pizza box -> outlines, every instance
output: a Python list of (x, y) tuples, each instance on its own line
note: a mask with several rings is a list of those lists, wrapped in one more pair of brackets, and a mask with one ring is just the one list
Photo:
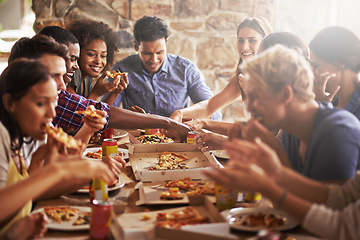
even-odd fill
[[(160, 198), (160, 193), (169, 189), (170, 188), (166, 187), (164, 182), (150, 182), (142, 183), (144, 182), (139, 182), (135, 187), (135, 189), (139, 189), (139, 199), (136, 203), (137, 206), (142, 205), (168, 205), (185, 204), (189, 204), (189, 198), (186, 194), (186, 192), (181, 190), (182, 193), (184, 197), (183, 199), (169, 200), (165, 200)], [(209, 181), (203, 180), (195, 180), (195, 182), (202, 184), (209, 183), (207, 184), (213, 185), (213, 183)], [(215, 195), (206, 195), (205, 194), (212, 203), (216, 203)]]
[[(189, 177), (192, 179), (206, 179), (205, 174), (204, 176), (201, 171), (212, 166), (216, 166), (220, 168), (224, 168), (212, 153), (211, 151), (202, 151), (197, 149), (195, 145), (186, 143), (165, 143), (161, 144), (129, 144), (129, 158), (136, 180), (140, 180), (144, 182), (161, 182)], [(155, 165), (158, 161), (161, 153), (166, 151), (177, 153), (188, 157), (189, 159), (183, 162), (190, 168), (186, 169), (164, 170), (149, 170), (149, 168)]]
[[(158, 239), (185, 239), (188, 235), (190, 239), (216, 239), (214, 238), (203, 238), (209, 236), (206, 234), (200, 234), (195, 232), (187, 231), (183, 231), (180, 229), (167, 229), (163, 228), (155, 227), (156, 217), (158, 213), (171, 212), (178, 211), (187, 207), (180, 207), (176, 208), (172, 208), (164, 210), (135, 213), (125, 213), (117, 217), (113, 223), (113, 230), (121, 233), (124, 240), (131, 239), (147, 240)], [(226, 223), (225, 219), (220, 213), (210, 200), (206, 197), (202, 196), (198, 202), (194, 203), (190, 202), (190, 205), (196, 209), (201, 215), (209, 218), (210, 223), (200, 224), (193, 226), (210, 225), (218, 223)], [(150, 218), (144, 221), (144, 214)], [(199, 235), (204, 237), (202, 238), (193, 238)]]

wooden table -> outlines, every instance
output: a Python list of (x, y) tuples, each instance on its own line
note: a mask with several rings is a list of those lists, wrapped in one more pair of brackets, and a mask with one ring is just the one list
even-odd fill
[[(150, 211), (162, 210), (170, 206), (136, 206), (136, 201), (139, 200), (139, 193), (133, 189), (137, 183), (130, 166), (126, 166), (122, 173), (128, 176), (127, 184), (120, 190), (116, 190), (109, 193), (109, 200), (113, 202), (115, 212), (117, 216), (123, 213), (132, 213)], [(69, 194), (58, 198), (40, 201), (36, 203), (35, 208), (36, 210), (45, 206), (60, 205), (85, 206), (91, 207), (91, 205), (87, 194)], [(90, 239), (88, 231), (71, 232), (48, 230), (43, 239), (69, 239), (73, 240)], [(238, 203), (238, 206), (247, 207), (255, 207), (272, 205), (271, 202), (263, 198), (263, 200), (259, 203), (248, 203), (242, 202)], [(252, 238), (257, 234), (245, 232), (233, 231), (232, 233), (242, 239)], [(310, 236), (312, 236), (299, 227), (298, 227), (287, 232), (288, 233), (304, 234)], [(128, 136), (119, 140), (118, 143), (119, 147), (126, 148), (126, 145), (129, 141)], [(114, 239), (119, 239), (119, 237), (114, 237)], [(178, 205), (173, 207), (179, 207)]]

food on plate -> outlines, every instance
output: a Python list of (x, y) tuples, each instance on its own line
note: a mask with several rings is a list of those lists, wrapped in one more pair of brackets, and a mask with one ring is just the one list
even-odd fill
[(140, 220), (145, 221), (152, 219), (152, 216), (151, 215), (147, 213), (143, 213), (142, 218), (142, 219)]
[(85, 225), (90, 223), (90, 217), (91, 213), (89, 212), (86, 212), (79, 214), (76, 220), (74, 221), (72, 225), (78, 226), (81, 225)]
[(165, 212), (158, 213), (157, 216), (155, 225), (159, 227), (165, 228), (178, 229), (182, 226), (187, 225), (191, 225), (207, 223), (209, 222), (209, 218), (204, 216), (201, 216), (199, 212), (194, 208), (190, 206), (183, 209), (165, 213)]
[(178, 187), (173, 187), (168, 190), (161, 192), (160, 197), (161, 199), (168, 200), (176, 200), (183, 199), (184, 196), (183, 195), (180, 191)]
[(203, 183), (197, 183), (190, 178), (188, 177), (183, 179), (170, 181), (164, 185), (167, 187), (177, 187), (183, 190), (189, 191), (185, 194), (190, 195), (194, 195), (211, 194), (215, 194), (214, 185), (207, 182)]
[(100, 149), (95, 152), (90, 152), (92, 151), (87, 152), (85, 156), (89, 158), (98, 159), (102, 159), (102, 149)]
[(84, 110), (79, 110), (74, 112), (77, 114), (78, 114), (91, 117), (96, 118), (101, 118), (103, 117), (94, 110), (88, 109)]
[(188, 168), (185, 163), (182, 162), (188, 160), (189, 159), (185, 156), (177, 153), (171, 152), (162, 152), (160, 156), (159, 161), (154, 167), (150, 167), (149, 170), (165, 170), (182, 169), (186, 169)]
[(170, 143), (174, 142), (174, 140), (165, 136), (164, 134), (160, 133), (154, 133), (156, 134), (148, 135), (143, 135), (136, 138), (142, 143), (145, 144), (151, 144), (166, 143)]
[(64, 221), (70, 221), (77, 217), (78, 215), (79, 210), (77, 209), (65, 206), (63, 207), (44, 207), (44, 210), (47, 216), (51, 219), (59, 223), (63, 222)]
[(112, 70), (110, 71), (106, 71), (107, 78), (108, 77), (114, 78), (118, 75), (120, 75), (122, 77), (127, 77), (128, 73), (126, 72), (119, 72)]
[(236, 221), (243, 225), (253, 227), (261, 227), (272, 228), (276, 228), (285, 224), (286, 222), (286, 218), (280, 215), (272, 213), (264, 213), (258, 212), (260, 213), (238, 216)]
[(57, 141), (63, 144), (68, 148), (75, 149), (79, 149), (83, 147), (83, 143), (79, 140), (73, 139), (75, 138), (71, 136), (64, 132), (62, 128), (61, 127), (57, 128), (49, 125), (48, 123), (46, 126), (45, 124), (44, 130), (48, 135), (48, 136), (53, 138)]

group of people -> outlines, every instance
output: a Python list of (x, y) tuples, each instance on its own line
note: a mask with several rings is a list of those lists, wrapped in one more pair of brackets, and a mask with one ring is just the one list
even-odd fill
[[(30, 215), (32, 201), (60, 195), (82, 187), (92, 178), (99, 177), (110, 183), (120, 172), (125, 163), (121, 157), (107, 157), (101, 162), (88, 161), (81, 158), (83, 149), (69, 149), (46, 134), (44, 128), (48, 125), (59, 127), (84, 143), (88, 143), (93, 135), (109, 127), (120, 129), (155, 128), (165, 129), (168, 136), (182, 140), (190, 130), (208, 129), (213, 132), (198, 134), (196, 144), (200, 147), (220, 148), (228, 151), (230, 159), (225, 169), (214, 169), (204, 172), (209, 178), (228, 187), (248, 191), (259, 191), (272, 200), (277, 208), (286, 211), (299, 220), (307, 230), (327, 239), (357, 239), (360, 235), (356, 223), (360, 217), (359, 205), (360, 191), (357, 185), (360, 179), (356, 172), (359, 168), (360, 146), (359, 98), (360, 40), (355, 34), (346, 28), (334, 26), (323, 29), (313, 38), (308, 47), (300, 37), (288, 32), (273, 32), (267, 20), (261, 17), (248, 18), (238, 25), (237, 40), (239, 59), (233, 76), (226, 87), (214, 96), (205, 83), (205, 79), (194, 63), (182, 57), (167, 53), (166, 44), (169, 32), (164, 21), (156, 17), (145, 16), (137, 21), (134, 27), (134, 48), (137, 53), (113, 64), (117, 48), (116, 36), (110, 27), (102, 22), (87, 20), (74, 20), (64, 27), (50, 26), (46, 27), (33, 37), (19, 39), (12, 48), (8, 61), (8, 66), (0, 76), (0, 191), (0, 207), (0, 236), (5, 238), (24, 239), (43, 235), (45, 219), (39, 214)], [(240, 98), (245, 102), (245, 110), (251, 118), (246, 122), (230, 123), (222, 122), (220, 109)], [(78, 115), (76, 111), (87, 109), (95, 110), (101, 118)], [(127, 73), (127, 77), (106, 78), (106, 71), (111, 70)], [(188, 122), (182, 123), (183, 119), (195, 119)], [(26, 231), (17, 230), (26, 227)]]

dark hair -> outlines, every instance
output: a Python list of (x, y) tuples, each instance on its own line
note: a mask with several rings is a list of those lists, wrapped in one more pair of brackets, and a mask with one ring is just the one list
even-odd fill
[(39, 83), (45, 82), (51, 78), (50, 74), (45, 66), (41, 63), (39, 61), (22, 58), (20, 58), (11, 62), (8, 66), (2, 73), (0, 77), (0, 120), (5, 127), (8, 131), (11, 139), (12, 150), (20, 149), (23, 143), (23, 135), (18, 125), (14, 120), (10, 113), (6, 109), (3, 101), (3, 97), (6, 92), (11, 95), (12, 100), (16, 101), (20, 99), (26, 95), (31, 87)]
[(287, 47), (291, 49), (295, 49), (297, 51), (302, 55), (308, 60), (309, 60), (310, 54), (309, 55), (309, 50), (306, 44), (301, 38), (294, 34), (289, 32), (276, 32), (268, 35), (262, 40), (261, 45), (261, 50), (265, 50), (277, 44), (279, 44)]
[(87, 19), (83, 19), (81, 20), (74, 20), (70, 22), (66, 25), (66, 29), (72, 33), (79, 41), (80, 48), (84, 48), (87, 45), (94, 40), (100, 39), (104, 41), (107, 47), (107, 64), (104, 69), (103, 72), (107, 70), (107, 69), (111, 67), (114, 61), (115, 52), (117, 51), (117, 36), (110, 27), (106, 24), (100, 21), (95, 21)]
[(309, 45), (310, 49), (316, 56), (325, 61), (336, 66), (343, 65), (351, 70), (356, 73), (360, 73), (360, 41), (358, 37), (351, 31), (343, 27), (337, 26), (331, 26), (323, 29), (314, 36)]
[(39, 33), (40, 34), (50, 37), (54, 38), (54, 40), (69, 47), (70, 44), (78, 44), (79, 42), (78, 40), (73, 34), (66, 30), (60, 27), (56, 26), (47, 26), (43, 28)]
[(55, 41), (53, 38), (44, 35), (38, 34), (31, 38), (25, 37), (20, 39), (14, 44), (12, 48), (8, 59), (8, 63), (9, 63), (16, 59), (21, 58), (36, 59), (40, 58), (45, 54), (50, 54), (59, 56), (63, 58), (68, 65), (70, 58), (69, 60), (68, 50), (66, 46)]
[(147, 41), (151, 42), (162, 38), (167, 39), (169, 35), (169, 31), (167, 26), (164, 21), (159, 18), (152, 16), (144, 16), (144, 17), (140, 19), (135, 23), (134, 28), (134, 33), (135, 43), (138, 47), (139, 46), (141, 41)]

